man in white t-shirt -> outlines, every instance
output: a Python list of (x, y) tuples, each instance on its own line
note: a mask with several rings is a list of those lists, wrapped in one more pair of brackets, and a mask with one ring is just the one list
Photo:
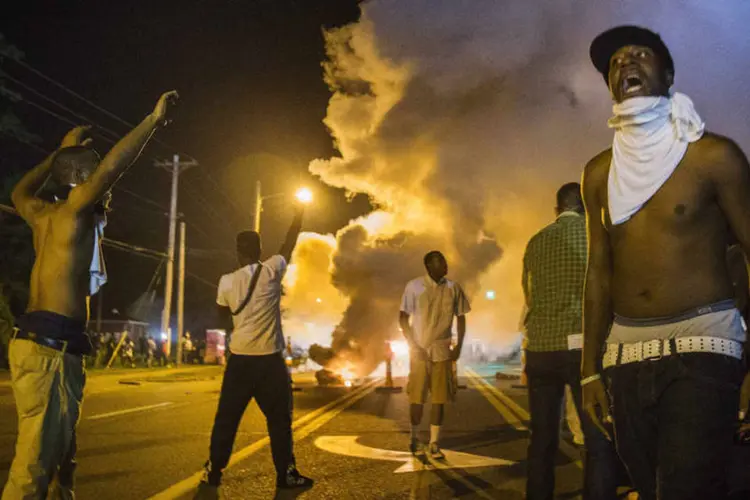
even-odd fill
[[(292, 396), (290, 376), (283, 355), (285, 344), (281, 323), (280, 303), (283, 279), (300, 231), (304, 207), (300, 204), (281, 251), (264, 262), (260, 262), (261, 244), (259, 233), (252, 231), (241, 232), (237, 237), (237, 251), (240, 268), (232, 273), (222, 276), (219, 283), (217, 298), (220, 314), (225, 317), (231, 315), (233, 326), (229, 347), (230, 354), (222, 384), (218, 408), (211, 437), (210, 452), (200, 490), (210, 494), (219, 486), (223, 470), (228, 464), (237, 430), (247, 405), (254, 397), (267, 420), (273, 460), (277, 475), (277, 487), (283, 489), (311, 487), (314, 482), (298, 473), (295, 463), (292, 438)], [(252, 286), (256, 272), (258, 274), (254, 288)]]
[[(470, 310), (470, 305), (460, 285), (446, 278), (448, 267), (445, 257), (439, 251), (432, 251), (423, 258), (428, 275), (410, 281), (406, 286), (401, 304), (400, 325), (411, 349), (410, 370), (407, 391), (409, 395), (411, 424), (411, 438), (410, 449), (413, 454), (422, 452), (418, 434), (427, 393), (431, 393), (431, 420), (429, 454), (434, 459), (446, 458), (439, 448), (439, 437), (444, 414), (444, 405), (455, 398), (456, 381), (453, 372), (453, 366), (460, 356), (465, 336), (466, 326), (465, 316)], [(457, 318), (458, 343), (451, 347), (453, 318)]]

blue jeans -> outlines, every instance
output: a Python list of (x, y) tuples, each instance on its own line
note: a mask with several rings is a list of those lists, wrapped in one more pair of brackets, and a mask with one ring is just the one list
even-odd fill
[(527, 500), (552, 500), (554, 496), (554, 472), (555, 458), (558, 452), (561, 415), (566, 384), (571, 387), (575, 404), (579, 414), (585, 441), (584, 460), (584, 481), (583, 500), (613, 500), (617, 498), (616, 492), (622, 469), (613, 444), (600, 433), (582, 409), (580, 378), (581, 351), (527, 352), (525, 369), (528, 380), (531, 421), (531, 435), (528, 452)]
[(642, 500), (721, 500), (727, 497), (727, 470), (732, 452), (733, 436), (738, 413), (739, 391), (743, 376), (742, 361), (724, 355), (709, 353), (683, 353), (614, 367), (607, 370), (618, 452), (626, 466)]

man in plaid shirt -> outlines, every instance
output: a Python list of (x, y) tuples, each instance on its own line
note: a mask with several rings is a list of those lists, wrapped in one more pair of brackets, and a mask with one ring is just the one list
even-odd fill
[[(587, 247), (586, 226), (580, 184), (568, 183), (557, 191), (556, 221), (541, 230), (529, 242), (523, 259), (523, 287), (527, 311), (524, 321), (525, 347), (526, 352), (525, 371), (528, 380), (531, 421), (531, 436), (528, 453), (527, 500), (552, 500), (554, 492), (554, 461), (558, 450), (561, 413), (566, 385), (571, 387), (578, 413), (582, 416), (580, 376), (582, 337), (582, 295), (587, 262)], [(587, 416), (583, 416), (582, 423), (585, 441), (584, 478), (584, 499), (608, 500), (616, 498), (618, 463), (614, 448), (596, 428)]]

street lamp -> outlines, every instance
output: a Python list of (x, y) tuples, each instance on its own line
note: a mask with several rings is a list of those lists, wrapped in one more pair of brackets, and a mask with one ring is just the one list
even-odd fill
[[(253, 231), (260, 233), (260, 223), (263, 204), (264, 200), (288, 196), (288, 194), (284, 192), (263, 196), (261, 194), (261, 181), (256, 181), (255, 201), (253, 223)], [(297, 201), (304, 204), (310, 204), (313, 200), (313, 192), (308, 188), (304, 187), (297, 190), (295, 194)]]
[(313, 193), (309, 188), (303, 187), (298, 190), (295, 195), (298, 201), (303, 204), (310, 204), (313, 200)]

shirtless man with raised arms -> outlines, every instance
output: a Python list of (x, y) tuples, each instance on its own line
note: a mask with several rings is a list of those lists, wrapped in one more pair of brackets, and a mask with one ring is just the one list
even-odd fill
[[(178, 97), (175, 91), (161, 96), (154, 110), (101, 160), (86, 137), (87, 127), (77, 127), (66, 134), (59, 149), (23, 177), (12, 192), (12, 200), (19, 213), (32, 229), (36, 258), (31, 275), (30, 298), (26, 313), (17, 320), (17, 328), (9, 350), (9, 361), (19, 423), (16, 451), (2, 499), (7, 500), (46, 498), (50, 488), (55, 498), (74, 498), (73, 489), (76, 443), (76, 425), (79, 418), (85, 380), (83, 358), (91, 348), (85, 329), (89, 314), (89, 298), (106, 280), (100, 245), (112, 186), (137, 158), (156, 129), (165, 123), (169, 106)], [(50, 177), (54, 202), (41, 199), (37, 194)]]

